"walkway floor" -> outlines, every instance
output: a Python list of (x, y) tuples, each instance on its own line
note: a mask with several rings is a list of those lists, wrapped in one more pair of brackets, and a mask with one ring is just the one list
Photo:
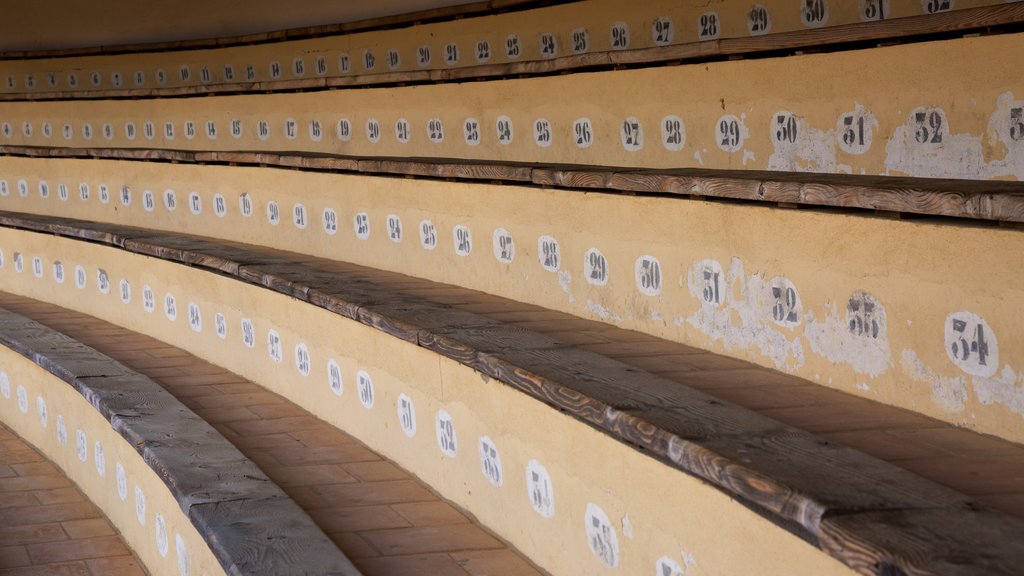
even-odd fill
[(214, 426), (252, 460), (314, 519), (366, 576), (468, 576), (535, 576), (541, 573), (498, 538), (490, 534), (405, 471), (375, 453), (355, 439), (315, 417), (293, 403), (241, 377), (155, 339), (76, 312), (34, 300), (0, 293), (0, 306), (33, 319), (86, 344), (153, 379)]
[(146, 574), (135, 556), (105, 517), (71, 482), (58, 468), (8, 428), (0, 424), (0, 576), (142, 576)]

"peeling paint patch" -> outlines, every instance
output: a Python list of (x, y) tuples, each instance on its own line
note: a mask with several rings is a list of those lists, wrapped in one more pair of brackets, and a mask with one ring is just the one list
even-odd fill
[(937, 375), (929, 369), (913, 350), (906, 349), (901, 352), (901, 364), (906, 374), (913, 379), (927, 383), (931, 386), (933, 399), (937, 405), (950, 412), (960, 412), (964, 410), (967, 396), (967, 389), (965, 380), (963, 376), (947, 377)]
[(573, 303), (575, 300), (571, 290), (571, 275), (569, 271), (558, 272), (558, 280), (561, 288), (568, 296), (569, 303)]
[[(688, 270), (687, 283), (690, 294), (701, 302), (700, 309), (685, 319), (687, 323), (716, 340), (721, 340), (727, 348), (755, 349), (772, 360), (776, 368), (794, 370), (804, 364), (804, 350), (799, 336), (790, 337), (774, 325), (792, 327), (799, 323), (798, 300), (793, 289), (792, 299), (787, 299), (787, 287), (793, 287), (786, 278), (779, 277), (767, 282), (758, 274), (747, 277), (743, 263), (739, 258), (733, 258), (727, 273), (723, 273), (721, 264), (713, 260), (696, 261)], [(796, 321), (788, 324), (777, 320), (789, 321), (791, 311)]]
[(622, 322), (622, 318), (618, 314), (614, 313), (611, 309), (607, 308), (592, 300), (588, 299), (586, 307), (586, 310), (596, 315), (603, 320), (618, 324)]
[(1015, 100), (1012, 92), (1007, 92), (1000, 95), (997, 99), (997, 108), (990, 118), (988, 129), (988, 141), (989, 147), (994, 147), (997, 141), (1003, 144), (1006, 149), (1006, 155), (1000, 160), (993, 160), (987, 167), (986, 178), (994, 178), (1011, 175), (1020, 180), (1024, 180), (1024, 100)]
[[(963, 134), (952, 134), (945, 112), (941, 108), (931, 107), (917, 108), (911, 113), (907, 123), (897, 128), (886, 147), (886, 169), (916, 176), (953, 178), (988, 179), (1011, 176), (1024, 181), (1024, 100), (1015, 99), (1013, 93), (1008, 91), (997, 97), (995, 110), (990, 117), (984, 143), (981, 135)], [(1001, 159), (985, 162), (985, 154), (1005, 148), (1005, 153)]]
[(824, 357), (834, 364), (841, 363), (849, 364), (856, 372), (875, 378), (885, 372), (892, 364), (891, 352), (887, 334), (887, 321), (884, 307), (874, 296), (858, 290), (849, 298), (844, 315), (840, 317), (837, 305), (833, 303), (826, 305), (825, 317), (819, 322), (812, 311), (807, 313), (807, 325), (804, 334), (812, 351)]
[(836, 167), (835, 134), (831, 131), (821, 131), (810, 126), (805, 119), (786, 111), (781, 111), (772, 115), (770, 132), (774, 150), (769, 159), (768, 166), (770, 170), (785, 171), (835, 173)]
[(950, 129), (945, 111), (937, 107), (919, 107), (912, 111), (907, 122), (896, 129), (886, 145), (885, 169), (889, 172), (898, 172), (913, 176), (941, 178), (985, 179), (981, 138), (970, 134), (952, 134)]
[(972, 383), (976, 396), (983, 405), (1000, 404), (1005, 406), (1015, 413), (1024, 416), (1024, 374), (1018, 375), (1009, 365), (1005, 365), (998, 376), (988, 377), (974, 377)]

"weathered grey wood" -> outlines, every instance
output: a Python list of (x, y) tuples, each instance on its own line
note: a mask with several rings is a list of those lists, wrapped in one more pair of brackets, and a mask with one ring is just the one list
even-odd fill
[(940, 574), (952, 576), (964, 576), (977, 574), (1020, 575), (1024, 569), (1024, 545), (1019, 538), (1008, 537), (1020, 531), (1020, 520), (965, 505), (959, 508), (871, 511), (849, 511), (828, 515), (822, 523), (820, 542), (824, 549), (861, 573), (882, 576), (916, 576), (922, 574)]
[(165, 484), (229, 574), (321, 574), (358, 575), (358, 571), (317, 526), (281, 489), (209, 424), (178, 401), (155, 382), (91, 348), (27, 318), (0, 308), (0, 344), (30, 359), (77, 390), (111, 423), (112, 428), (130, 443)]

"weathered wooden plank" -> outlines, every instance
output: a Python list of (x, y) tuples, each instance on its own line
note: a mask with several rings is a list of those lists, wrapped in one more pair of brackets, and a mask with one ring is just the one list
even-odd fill
[(1019, 519), (970, 506), (953, 508), (877, 511), (852, 511), (830, 514), (822, 521), (820, 535), (821, 547), (846, 564), (864, 574), (902, 576), (915, 576), (921, 574), (940, 574), (952, 576), (983, 574), (1006, 576), (1019, 575), (1024, 564), (1024, 541), (1008, 535), (1021, 533), (1024, 523)]

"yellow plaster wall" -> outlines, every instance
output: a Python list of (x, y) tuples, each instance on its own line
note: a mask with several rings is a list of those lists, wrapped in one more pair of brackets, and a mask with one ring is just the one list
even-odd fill
[[(458, 183), (304, 172), (278, 169), (85, 160), (6, 158), (0, 159), (0, 209), (57, 215), (203, 235), (270, 246), (455, 284), (634, 329), (792, 373), (815, 382), (1019, 442), (1024, 440), (1024, 337), (1015, 319), (1024, 298), (1024, 270), (1016, 265), (1024, 237), (1018, 230), (916, 220), (903, 221), (836, 213), (791, 210), (679, 199), (570, 192), (517, 186)], [(636, 262), (646, 255), (657, 259), (662, 283), (658, 294), (645, 293)], [(494, 236), (500, 228), (513, 240), (513, 258), (508, 264), (495, 257)], [(592, 248), (604, 255), (607, 283), (596, 283), (587, 264)], [(547, 235), (557, 244), (557, 272), (543, 267), (541, 239)], [(455, 228), (467, 227), (473, 240), (468, 256), (456, 253)], [(426, 249), (420, 233), (426, 220), (433, 226), (435, 247)], [(326, 233), (322, 215), (328, 208), (336, 213), (337, 231)], [(369, 231), (365, 240), (357, 237), (354, 219), (365, 213)], [(388, 219), (394, 215), (401, 222), (401, 241), (391, 240)], [(305, 229), (293, 223), (296, 203), (305, 207)], [(268, 221), (269, 202), (275, 202), (281, 219), (275, 226)], [(188, 196), (198, 194), (200, 214), (191, 213)], [(251, 202), (252, 216), (240, 215), (240, 198)], [(214, 204), (216, 195), (222, 196), (226, 213), (217, 217)], [(168, 211), (163, 198), (172, 189), (177, 209)], [(152, 213), (142, 207), (146, 190), (154, 196)], [(122, 186), (129, 187), (130, 205), (124, 206), (120, 198)], [(50, 191), (45, 200), (38, 194), (42, 180)], [(88, 200), (81, 200), (81, 184), (88, 186)], [(60, 185), (68, 189), (68, 200), (60, 200)], [(108, 189), (108, 202), (100, 201), (101, 187)], [(977, 348), (986, 345), (985, 365)]]
[[(616, 0), (591, 0), (519, 12), (330, 37), (214, 49), (87, 57), (13, 60), (0, 63), (0, 94), (72, 91), (160, 89), (260, 81), (336, 78), (399, 72), (434, 71), (483, 65), (535, 61), (586, 53), (685, 44), (701, 41), (754, 36), (928, 14), (1001, 4), (996, 0), (847, 0), (813, 0), (809, 3), (790, 0), (735, 1), (653, 0), (626, 3)], [(166, 21), (167, 16), (147, 11), (144, 15), (118, 10), (137, 32), (153, 21)], [(247, 6), (243, 13), (224, 17), (221, 21), (268, 18), (268, 7), (257, 3)], [(287, 27), (293, 9), (276, 14), (277, 29)], [(51, 22), (36, 30), (62, 25), (67, 15), (50, 14)], [(108, 33), (119, 15), (110, 15), (103, 23)], [(75, 27), (78, 35), (87, 37), (88, 24)], [(190, 11), (179, 7), (174, 16)], [(554, 40), (545, 44), (543, 36)]]
[[(485, 82), (301, 93), (120, 101), (0, 102), (0, 144), (92, 148), (161, 148), (191, 150), (299, 151), (367, 157), (412, 157), (662, 168), (703, 168), (901, 175), (943, 178), (1019, 179), (1024, 172), (1024, 85), (1009, 54), (1020, 52), (1021, 34), (1005, 34), (846, 52)], [(578, 146), (575, 125), (589, 120), (590, 145)], [(510, 141), (499, 141), (499, 120), (508, 122)], [(430, 141), (430, 126), (441, 126), (442, 141)], [(319, 141), (310, 136), (313, 123), (319, 123)], [(408, 142), (398, 140), (402, 125), (407, 128)], [(235, 121), (240, 131), (237, 138), (230, 133)], [(153, 138), (145, 136), (148, 122)]]
[[(164, 340), (236, 372), (286, 396), (415, 473), (554, 574), (649, 573), (661, 562), (690, 576), (705, 574), (852, 574), (849, 570), (802, 540), (773, 525), (712, 487), (651, 459), (526, 396), (454, 362), (370, 328), (293, 299), (219, 275), (87, 243), (21, 231), (2, 230), (0, 240), (6, 260), (0, 270), (0, 288), (86, 312)], [(603, 564), (591, 550), (585, 522), (588, 505), (599, 507), (607, 518), (605, 542), (616, 536), (615, 569)], [(544, 466), (553, 498), (550, 518), (535, 512), (527, 488), (527, 466), (532, 459)], [(79, 290), (72, 280), (57, 284), (50, 269), (54, 259), (87, 268), (87, 286)], [(456, 450), (452, 458), (442, 453), (437, 436), (439, 410), (447, 411), (455, 430)], [(488, 437), (500, 459), (500, 482), (491, 483), (484, 475), (479, 442)], [(123, 277), (131, 286), (131, 300), (124, 305), (114, 288), (109, 295), (98, 292), (95, 280), (98, 268), (106, 270), (115, 288)], [(45, 277), (36, 278), (30, 269), (16, 273), (9, 255), (15, 251), (47, 261)], [(374, 401), (369, 409), (360, 402), (360, 371), (372, 380)], [(340, 395), (331, 390), (327, 368), (331, 359), (339, 363), (342, 383)], [(407, 434), (401, 423), (402, 394), (415, 415), (415, 430)], [(311, 359), (309, 375), (300, 372), (294, 349), (304, 343)], [(166, 293), (174, 294), (178, 317), (170, 322), (161, 306)], [(253, 348), (245, 346), (241, 326), (244, 317), (252, 320), (255, 336)], [(141, 286), (148, 284), (156, 296), (157, 310), (145, 311)], [(199, 333), (188, 324), (187, 303), (199, 306), (201, 322)], [(282, 342), (281, 362), (273, 360), (268, 338), (272, 329)], [(223, 314), (227, 330), (223, 340), (216, 333), (216, 314)]]
[[(207, 576), (225, 573), (204, 540), (195, 529), (163, 481), (145, 462), (134, 447), (112, 429), (110, 423), (85, 399), (68, 384), (46, 371), (30, 360), (5, 347), (0, 347), (0, 420), (32, 444), (61, 469), (104, 514), (117, 529), (150, 574)], [(122, 500), (119, 491), (119, 473), (124, 475), (126, 497)], [(78, 435), (84, 433), (84, 459), (79, 452)], [(102, 454), (103, 474), (99, 471), (98, 454)], [(142, 496), (141, 521), (139, 517), (139, 492)], [(26, 404), (19, 404), (22, 393)]]

